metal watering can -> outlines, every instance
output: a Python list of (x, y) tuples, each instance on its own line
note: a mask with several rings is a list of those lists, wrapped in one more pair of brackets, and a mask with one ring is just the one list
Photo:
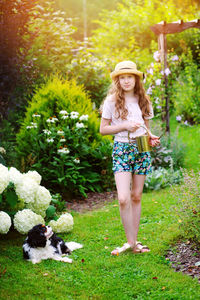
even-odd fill
[(147, 131), (147, 135), (143, 135), (138, 137), (136, 137), (136, 141), (138, 148), (139, 153), (147, 152), (152, 151), (152, 148), (150, 144), (149, 143), (150, 136), (150, 132), (148, 128), (144, 125), (139, 126), (142, 127)]

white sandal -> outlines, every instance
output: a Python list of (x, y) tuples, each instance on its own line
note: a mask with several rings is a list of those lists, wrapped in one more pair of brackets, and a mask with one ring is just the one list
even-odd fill
[(122, 247), (118, 247), (114, 249), (111, 253), (111, 255), (117, 255), (117, 256), (121, 253), (125, 252), (126, 250), (131, 248), (131, 245), (129, 243), (125, 243)]

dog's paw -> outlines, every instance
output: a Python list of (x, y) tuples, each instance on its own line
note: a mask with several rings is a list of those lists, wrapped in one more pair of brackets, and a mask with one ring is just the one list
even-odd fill
[(32, 264), (36, 264), (41, 262), (41, 260), (32, 260)]
[(72, 263), (73, 260), (67, 257), (62, 257), (62, 261), (68, 263)]

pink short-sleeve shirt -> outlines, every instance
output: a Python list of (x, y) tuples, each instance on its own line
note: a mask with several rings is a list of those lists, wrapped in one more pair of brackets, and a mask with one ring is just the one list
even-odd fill
[[(116, 116), (115, 105), (115, 101), (114, 101), (112, 96), (108, 96), (104, 102), (102, 114), (102, 118), (108, 119), (111, 120), (111, 125), (118, 125), (124, 122), (128, 121), (132, 121), (137, 122), (143, 124), (145, 124), (142, 116), (142, 112), (140, 108), (138, 102), (138, 100), (135, 96), (135, 101), (126, 103), (126, 108), (128, 109), (128, 113), (127, 120), (122, 120), (121, 118), (117, 118)], [(128, 137), (128, 131), (123, 131), (116, 134), (115, 133), (115, 137), (114, 141), (123, 142), (129, 142)], [(140, 136), (146, 134), (146, 133), (145, 129), (141, 127), (142, 128), (138, 128), (135, 132), (131, 133), (130, 134), (130, 138), (133, 139), (138, 136)], [(150, 109), (150, 114), (147, 118), (146, 116), (145, 119), (150, 119), (154, 117), (153, 109), (151, 104)]]

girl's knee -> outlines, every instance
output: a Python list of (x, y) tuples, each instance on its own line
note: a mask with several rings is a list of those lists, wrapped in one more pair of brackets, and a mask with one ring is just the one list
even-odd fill
[(142, 193), (131, 193), (131, 201), (134, 202), (140, 202), (141, 201)]
[(118, 199), (120, 207), (124, 207), (130, 204), (130, 196), (126, 195), (128, 196), (124, 195), (118, 195)]

